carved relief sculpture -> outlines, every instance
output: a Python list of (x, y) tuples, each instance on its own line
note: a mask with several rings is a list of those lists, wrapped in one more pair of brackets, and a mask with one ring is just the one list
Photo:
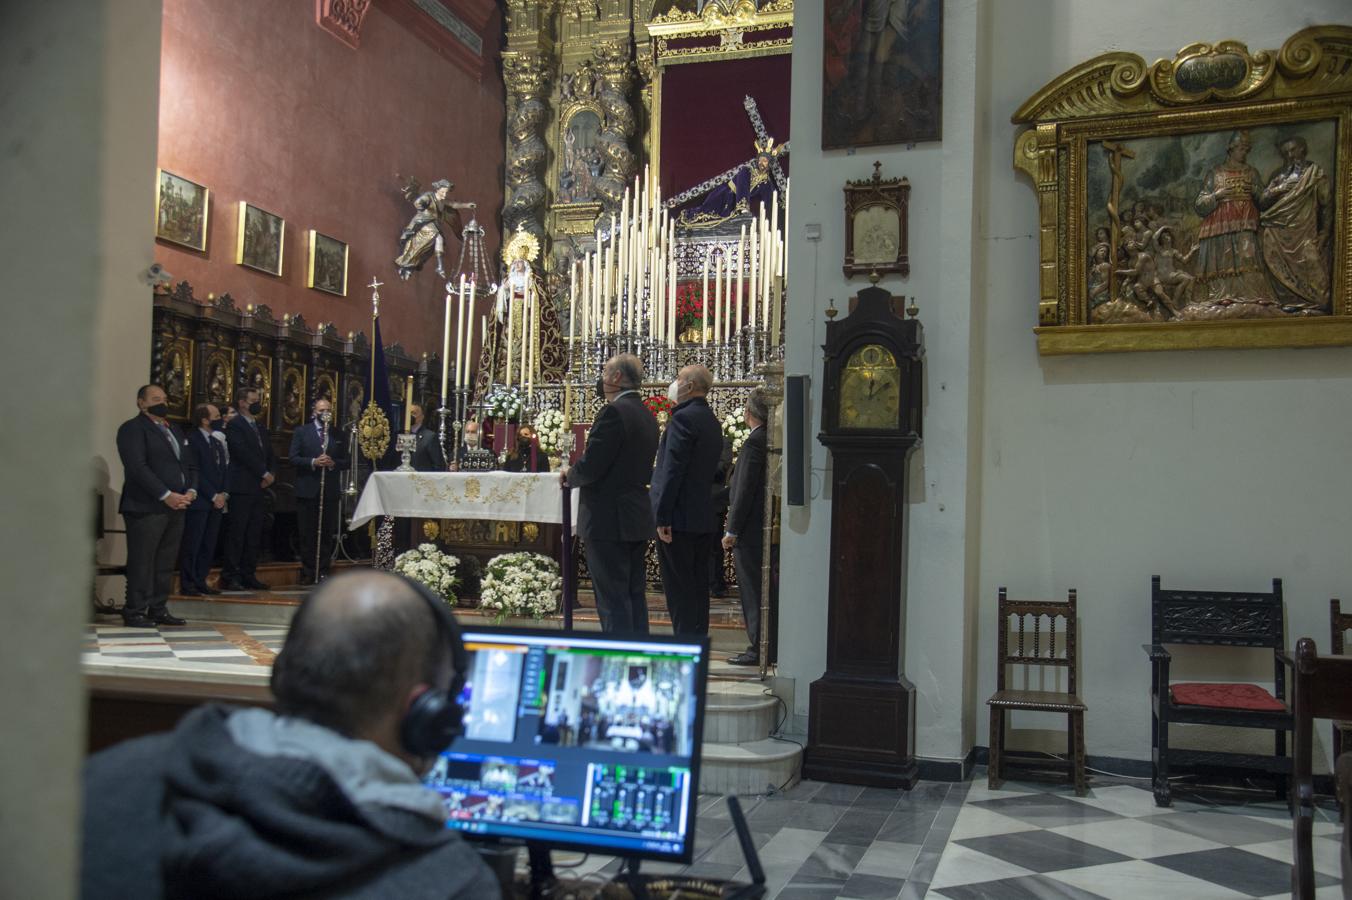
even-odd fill
[(547, 240), (542, 214), (546, 198), (546, 188), (542, 179), (547, 150), (542, 134), (549, 115), (544, 101), (548, 91), (548, 75), (547, 62), (535, 54), (511, 51), (503, 54), (504, 78), (509, 93), (507, 178), (509, 195), (503, 214), (505, 228), (510, 234), (520, 226), (542, 242)]
[(599, 43), (594, 56), (599, 79), (598, 99), (603, 112), (602, 130), (598, 140), (605, 163), (605, 173), (595, 181), (596, 192), (607, 210), (618, 209), (625, 189), (637, 170), (637, 159), (628, 144), (637, 127), (635, 112), (628, 99), (633, 83), (634, 71), (628, 38), (622, 41), (615, 40)]

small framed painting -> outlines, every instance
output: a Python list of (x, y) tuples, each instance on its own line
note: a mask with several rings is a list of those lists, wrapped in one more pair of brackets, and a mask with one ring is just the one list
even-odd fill
[(204, 186), (159, 168), (157, 174), (155, 237), (202, 252), (206, 250), (210, 190)]
[(285, 225), (284, 219), (241, 200), (238, 206), (238, 221), (236, 255), (236, 263), (280, 277), (282, 273)]
[(349, 248), (346, 243), (313, 230), (309, 230), (309, 269), (307, 275), (307, 287), (313, 288), (341, 296), (346, 296), (348, 257)]

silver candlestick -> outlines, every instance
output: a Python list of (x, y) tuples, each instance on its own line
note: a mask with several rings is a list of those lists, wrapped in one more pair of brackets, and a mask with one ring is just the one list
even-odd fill
[(396, 441), (396, 448), (401, 454), (401, 463), (394, 471), (401, 472), (411, 472), (415, 471), (411, 464), (411, 456), (416, 446), (416, 437), (412, 434), (405, 433), (397, 436)]

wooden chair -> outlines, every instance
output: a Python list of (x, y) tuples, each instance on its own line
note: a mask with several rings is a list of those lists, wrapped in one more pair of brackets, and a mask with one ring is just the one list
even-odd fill
[[(1341, 656), (1319, 656), (1313, 638), (1301, 638), (1297, 643), (1294, 666), (1293, 704), (1294, 708), (1293, 774), (1293, 866), (1292, 875), (1293, 897), (1309, 900), (1315, 896), (1312, 841), (1312, 829), (1314, 810), (1314, 792), (1312, 770), (1313, 742), (1313, 720), (1319, 718), (1352, 717), (1352, 658)], [(1345, 796), (1344, 819), (1348, 818)]]
[[(1152, 577), (1152, 643), (1143, 646), (1152, 663), (1151, 697), (1153, 785), (1157, 806), (1171, 806), (1170, 777), (1171, 765), (1216, 766), (1261, 770), (1277, 775), (1277, 795), (1284, 799), (1292, 761), (1286, 754), (1286, 733), (1293, 728), (1292, 714), (1286, 703), (1285, 668), (1290, 662), (1284, 651), (1285, 642), (1281, 579), (1274, 579), (1272, 593), (1216, 591), (1162, 590), (1159, 576)], [(1275, 692), (1246, 683), (1170, 683), (1171, 654), (1164, 646), (1172, 644), (1264, 648), (1272, 650)], [(1275, 756), (1170, 748), (1169, 727), (1175, 723), (1231, 726), (1274, 730)]]
[[(1346, 655), (1345, 644), (1345, 633), (1352, 629), (1352, 613), (1341, 613), (1340, 599), (1331, 599), (1330, 606), (1331, 654), (1340, 656)], [(1333, 720), (1333, 759), (1338, 759), (1343, 754), (1344, 740), (1352, 736), (1352, 720)]]
[(1338, 795), (1341, 799), (1344, 812), (1341, 850), (1342, 893), (1345, 900), (1352, 900), (1352, 815), (1348, 815), (1348, 811), (1352, 806), (1352, 753), (1346, 753), (1335, 759), (1335, 773)]
[[(1079, 797), (1086, 794), (1084, 734), (1085, 705), (1077, 693), (1077, 592), (1072, 588), (1066, 602), (1044, 601), (1009, 601), (1005, 587), (1000, 587), (998, 593), (999, 626), (998, 631), (997, 690), (987, 702), (990, 709), (990, 737), (988, 781), (990, 789), (998, 789), (1005, 775), (1004, 734), (1006, 711), (1031, 710), (1064, 713), (1068, 718), (1066, 767)], [(1010, 690), (1006, 688), (1006, 670), (1009, 665), (1062, 667), (1068, 671), (1066, 692), (1031, 690)], [(1011, 616), (1017, 619), (1017, 646), (1012, 652), (1009, 646)], [(1062, 650), (1058, 655), (1057, 640), (1057, 619), (1064, 620)], [(1041, 624), (1044, 617), (1049, 620), (1045, 653), (1041, 638)], [(1032, 618), (1031, 650), (1029, 654), (1027, 623)]]

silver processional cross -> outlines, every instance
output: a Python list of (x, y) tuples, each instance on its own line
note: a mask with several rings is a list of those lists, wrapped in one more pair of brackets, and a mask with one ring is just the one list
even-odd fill
[[(743, 166), (754, 165), (757, 157), (753, 157), (734, 166), (725, 172), (674, 196), (665, 202), (664, 207), (673, 208), (728, 181)], [(763, 147), (770, 138), (754, 98), (746, 94), (743, 104), (751, 124), (756, 134), (758, 143)], [(782, 197), (786, 190), (786, 177), (781, 169), (777, 154), (770, 157), (770, 172)], [(789, 142), (784, 142), (780, 147), (780, 153), (789, 153)]]

